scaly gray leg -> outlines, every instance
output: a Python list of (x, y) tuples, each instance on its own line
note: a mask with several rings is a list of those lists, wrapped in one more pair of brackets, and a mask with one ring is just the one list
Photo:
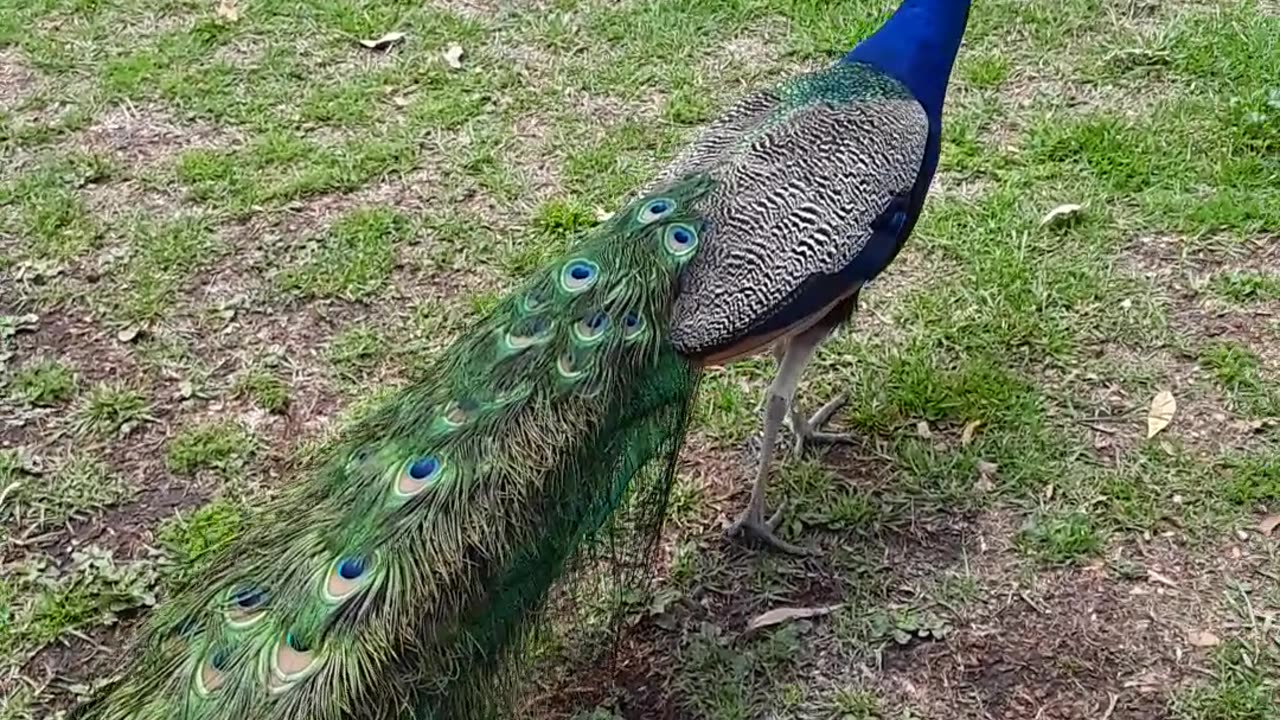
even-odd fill
[(774, 459), (777, 434), (789, 411), (796, 388), (805, 368), (821, 342), (830, 333), (830, 326), (822, 325), (805, 331), (791, 338), (787, 344), (774, 379), (768, 391), (759, 464), (748, 507), (727, 532), (731, 536), (742, 536), (756, 540), (776, 549), (792, 554), (807, 555), (814, 552), (776, 538), (774, 531), (781, 516), (781, 508), (772, 517), (765, 519), (764, 508), (767, 483)]

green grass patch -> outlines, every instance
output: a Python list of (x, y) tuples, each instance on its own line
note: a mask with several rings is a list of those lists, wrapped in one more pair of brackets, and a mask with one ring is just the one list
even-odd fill
[(1076, 511), (1067, 513), (1046, 513), (1035, 518), (1019, 537), (1019, 543), (1023, 550), (1048, 563), (1056, 565), (1074, 563), (1095, 555), (1100, 552), (1104, 544), (1104, 535), (1098, 528), (1095, 520), (1085, 513)]
[(1254, 416), (1280, 416), (1280, 395), (1276, 383), (1265, 377), (1261, 360), (1253, 351), (1243, 345), (1233, 342), (1218, 342), (1202, 348), (1200, 362), (1229, 395), (1237, 408)]
[(1280, 650), (1275, 646), (1258, 648), (1237, 640), (1230, 640), (1214, 652), (1211, 680), (1203, 686), (1180, 693), (1173, 702), (1173, 713), (1176, 720), (1277, 720), (1280, 716), (1280, 698), (1277, 694), (1276, 672), (1280, 665)]
[(412, 226), (405, 216), (392, 210), (378, 208), (357, 210), (344, 217), (307, 247), (303, 259), (293, 268), (284, 271), (277, 276), (278, 287), (283, 291), (296, 294), (303, 298), (340, 298), (348, 300), (368, 299), (385, 287), (394, 266), (396, 247), (411, 238)]
[(290, 388), (287, 382), (277, 374), (266, 368), (258, 367), (244, 372), (235, 381), (232, 390), (236, 396), (248, 398), (259, 407), (271, 413), (282, 413), (287, 409), (290, 398)]
[(241, 470), (257, 451), (258, 439), (252, 432), (238, 423), (230, 421), (215, 421), (183, 429), (170, 440), (166, 448), (166, 464), (175, 473), (189, 475), (201, 470), (215, 470), (224, 473), (231, 473)]
[(27, 364), (16, 373), (12, 380), (12, 389), (21, 400), (39, 406), (55, 406), (73, 399), (77, 386), (77, 377), (74, 370), (66, 363), (55, 359), (46, 359)]
[(78, 430), (106, 437), (124, 433), (139, 424), (153, 419), (151, 415), (152, 407), (143, 393), (118, 382), (113, 383), (101, 382), (90, 388), (76, 412), (75, 424)]
[(1280, 300), (1280, 274), (1260, 272), (1231, 272), (1215, 275), (1210, 284), (1210, 290), (1219, 297), (1237, 304), (1242, 304)]

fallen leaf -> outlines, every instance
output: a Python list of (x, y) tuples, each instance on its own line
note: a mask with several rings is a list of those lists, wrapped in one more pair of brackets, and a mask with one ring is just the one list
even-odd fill
[(923, 439), (930, 439), (934, 437), (927, 421), (921, 420), (916, 424), (916, 432), (919, 437)]
[(975, 420), (967, 423), (962, 432), (961, 443), (963, 447), (967, 447), (973, 440), (978, 427), (982, 424), (982, 420)]
[(747, 630), (752, 631), (786, 622), (791, 620), (825, 616), (837, 610), (842, 606), (838, 604), (833, 606), (801, 608), (778, 608), (766, 612), (752, 619), (748, 625)]
[(1045, 226), (1062, 223), (1073, 219), (1079, 215), (1083, 209), (1083, 206), (1078, 204), (1063, 204), (1054, 208), (1043, 217), (1040, 222), (1040, 226)]
[(235, 22), (239, 20), (239, 11), (236, 4), (236, 0), (220, 0), (215, 13), (219, 18), (227, 22)]
[(131, 324), (117, 332), (117, 338), (120, 342), (127, 343), (131, 342), (139, 336), (140, 332), (140, 327), (135, 324)]
[(454, 69), (462, 69), (462, 64), (461, 60), (464, 53), (463, 49), (458, 43), (451, 43), (446, 49), (443, 54), (444, 59), (449, 66)]
[(404, 32), (396, 31), (391, 31), (374, 40), (360, 40), (359, 43), (366, 48), (377, 50), (384, 50), (402, 41), (406, 35)]
[(1151, 582), (1161, 584), (1173, 588), (1177, 588), (1177, 584), (1172, 580), (1158, 572), (1152, 569), (1147, 569), (1148, 580)]
[(1220, 644), (1221, 640), (1213, 633), (1206, 631), (1191, 630), (1188, 634), (1188, 642), (1195, 647), (1214, 647)]
[(1271, 537), (1276, 528), (1280, 526), (1280, 514), (1274, 514), (1266, 517), (1260, 522), (1258, 528), (1262, 535), (1266, 537)]
[(26, 446), (20, 446), (17, 450), (20, 468), (25, 473), (38, 476), (44, 474), (45, 469), (43, 459), (36, 455), (32, 449)]
[(410, 103), (409, 99), (401, 95), (397, 95), (392, 98), (392, 103), (398, 107), (402, 108), (408, 106)]
[(1148, 426), (1147, 438), (1150, 439), (1163, 430), (1170, 424), (1176, 411), (1176, 399), (1169, 390), (1161, 390), (1152, 400), (1147, 420)]
[(980, 492), (986, 493), (993, 491), (995, 487), (994, 479), (999, 469), (999, 465), (983, 460), (979, 460), (976, 465), (979, 476), (974, 488)]

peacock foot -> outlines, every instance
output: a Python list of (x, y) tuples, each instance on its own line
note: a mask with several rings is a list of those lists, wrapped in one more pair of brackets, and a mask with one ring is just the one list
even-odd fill
[(816, 552), (785, 541), (776, 536), (775, 530), (782, 516), (784, 507), (780, 507), (771, 518), (765, 521), (761, 508), (753, 503), (726, 531), (726, 535), (731, 538), (737, 538), (757, 543), (791, 555), (804, 556), (816, 555)]
[(806, 446), (824, 444), (848, 444), (856, 441), (851, 433), (826, 432), (818, 430), (828, 422), (833, 414), (848, 401), (848, 393), (840, 393), (824, 405), (806, 420), (792, 414), (788, 414), (788, 422), (795, 437), (793, 448), (794, 455), (798, 457), (804, 453)]

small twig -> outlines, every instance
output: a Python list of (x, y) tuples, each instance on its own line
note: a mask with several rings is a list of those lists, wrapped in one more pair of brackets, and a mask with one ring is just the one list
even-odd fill
[(0, 508), (3, 508), (5, 500), (10, 493), (15, 491), (21, 487), (21, 481), (15, 480), (5, 487), (3, 491), (0, 491)]
[(1118, 702), (1119, 697), (1118, 694), (1109, 693), (1110, 697), (1109, 705), (1107, 709), (1101, 717), (1100, 720), (1109, 720), (1114, 712)]
[(1135, 411), (1131, 410), (1121, 415), (1098, 416), (1079, 418), (1075, 421), (1082, 424), (1106, 422), (1122, 422), (1130, 420)]
[(1033, 601), (1025, 591), (1019, 591), (1019, 595), (1028, 605), (1041, 614), (1048, 615), (1049, 613), (1045, 608)]

